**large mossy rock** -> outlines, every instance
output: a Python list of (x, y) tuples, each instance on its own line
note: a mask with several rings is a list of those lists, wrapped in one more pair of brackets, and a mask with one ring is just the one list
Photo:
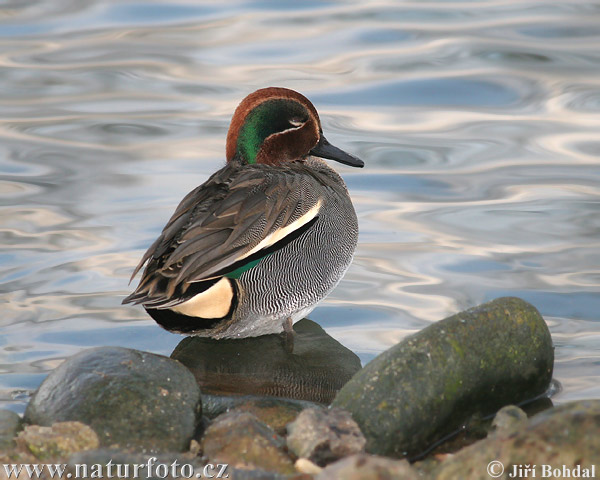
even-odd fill
[(349, 411), (360, 426), (367, 440), (367, 452), (383, 455), (401, 457), (420, 453), (433, 443), (459, 428), (474, 414), (489, 414), (508, 404), (517, 404), (542, 394), (547, 390), (552, 376), (554, 355), (551, 337), (543, 318), (533, 306), (517, 298), (501, 298), (442, 320), (410, 336), (377, 357), (356, 374), (338, 393), (333, 404)]
[(47, 377), (33, 396), (25, 412), (25, 421), (31, 424), (49, 426), (56, 422), (79, 421), (92, 427), (97, 434), (102, 446), (115, 446), (152, 451), (182, 451), (188, 448), (200, 417), (200, 390), (192, 374), (181, 364), (166, 357), (135, 350), (117, 347), (99, 347), (86, 350), (66, 360)]

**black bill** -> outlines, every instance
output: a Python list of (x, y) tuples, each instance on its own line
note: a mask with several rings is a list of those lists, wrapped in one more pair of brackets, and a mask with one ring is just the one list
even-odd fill
[(358, 158), (345, 152), (329, 143), (325, 137), (321, 135), (320, 139), (316, 146), (310, 151), (312, 155), (323, 158), (337, 161), (350, 166), (362, 168), (364, 166), (364, 162)]

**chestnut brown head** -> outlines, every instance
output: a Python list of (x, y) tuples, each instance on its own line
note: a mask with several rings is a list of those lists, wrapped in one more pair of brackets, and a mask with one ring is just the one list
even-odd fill
[(324, 137), (317, 111), (310, 101), (299, 93), (289, 89), (276, 87), (268, 87), (254, 92), (246, 97), (235, 110), (227, 136), (226, 158), (229, 163), (235, 159), (245, 164), (253, 164), (257, 163), (273, 165), (302, 159), (309, 155), (335, 160), (351, 166), (361, 167), (365, 164), (359, 159), (331, 145)]

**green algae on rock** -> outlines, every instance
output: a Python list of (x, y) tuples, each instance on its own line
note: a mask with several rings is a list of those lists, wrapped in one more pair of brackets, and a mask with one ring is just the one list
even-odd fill
[(56, 422), (79, 421), (92, 427), (97, 434), (101, 445), (153, 451), (182, 451), (188, 448), (200, 417), (200, 390), (192, 374), (181, 364), (166, 357), (136, 350), (117, 347), (99, 347), (85, 350), (68, 359), (48, 375), (32, 397), (25, 413), (25, 421), (31, 424), (48, 426)]
[(32, 425), (26, 426), (24, 430), (20, 432), (16, 440), (17, 446), (30, 452), (39, 460), (45, 460), (60, 459), (79, 451), (95, 449), (99, 444), (98, 438), (95, 432), (88, 426), (80, 422), (62, 422), (56, 423), (51, 426), (44, 426)]
[(519, 298), (501, 298), (446, 318), (406, 338), (374, 359), (360, 371), (340, 390), (333, 404), (351, 412), (367, 439), (367, 452), (398, 457), (416, 455), (458, 428), (474, 414), (491, 414), (504, 405), (519, 403), (543, 394), (547, 389), (552, 378), (554, 352), (549, 331), (542, 317), (534, 307)]

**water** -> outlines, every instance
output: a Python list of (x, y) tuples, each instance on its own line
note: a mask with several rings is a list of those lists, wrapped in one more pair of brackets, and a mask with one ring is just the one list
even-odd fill
[(334, 165), (346, 179), (359, 215), (361, 234), (355, 261), (341, 285), (309, 316), (366, 362), (408, 334), (457, 311), (503, 295), (517, 295), (535, 304), (549, 323), (556, 347), (555, 377), (564, 385), (554, 402), (600, 397), (600, 3), (589, 1), (542, 2), (517, 0), (410, 2), (236, 2), (88, 0), (12, 0), (0, 7), (0, 206), (1, 280), (0, 405), (22, 413), (28, 394), (66, 357), (91, 346), (116, 344), (169, 355), (181, 338), (160, 329), (140, 308), (119, 305), (130, 289), (128, 278), (145, 248), (154, 240), (181, 197), (223, 164), (225, 135), (233, 109), (248, 92), (267, 85), (287, 86), (308, 95), (320, 111), (326, 136), (334, 143), (366, 160), (363, 171)]

